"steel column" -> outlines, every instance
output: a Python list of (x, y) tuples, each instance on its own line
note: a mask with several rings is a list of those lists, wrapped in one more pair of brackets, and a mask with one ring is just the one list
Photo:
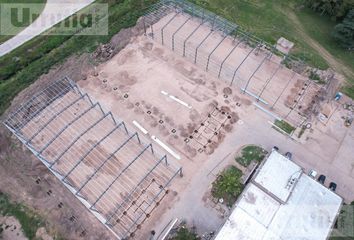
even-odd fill
[(304, 91), (304, 94), (299, 97), (295, 104), (285, 117), (286, 118), (290, 115), (292, 111), (296, 108), (300, 101), (301, 100), (302, 100), (305, 94), (307, 89), (308, 89), (312, 82), (313, 81), (308, 80), (307, 82), (306, 80), (307, 85), (303, 91)]
[(183, 29), (183, 26), (192, 18), (190, 17), (184, 22), (183, 23), (173, 34), (172, 37), (172, 49), (174, 52), (174, 42), (175, 36), (182, 27)]
[(210, 31), (208, 35), (203, 39), (197, 47), (195, 51), (195, 57), (194, 62), (196, 65), (197, 61), (198, 50), (201, 46), (206, 40), (213, 32), (214, 31)]
[(109, 189), (119, 178), (137, 159), (152, 145), (150, 144), (149, 144), (126, 166), (115, 178), (109, 185), (100, 195), (92, 205), (90, 208), (94, 207), (96, 204), (103, 196)]
[(277, 98), (276, 100), (271, 107), (272, 110), (282, 95), (285, 91), (288, 86), (292, 80), (296, 75), (296, 74), (294, 71), (293, 74), (291, 78), (290, 78), (285, 86), (282, 90), (280, 94)]
[(165, 28), (165, 26), (166, 28), (168, 24), (173, 21), (173, 19), (180, 13), (178, 12), (176, 13), (175, 14), (161, 29), (161, 42), (163, 46), (164, 44), (164, 37), (163, 32)]
[(186, 43), (188, 40), (200, 27), (201, 26), (205, 23), (202, 21), (202, 23), (195, 28), (187, 37), (184, 41), (183, 46), (183, 57), (185, 57), (185, 53)]
[(263, 64), (268, 57), (268, 56), (269, 55), (265, 56), (263, 60), (261, 62), (257, 67), (250, 77), (249, 78), (247, 82), (243, 91), (243, 93), (245, 93), (248, 87), (250, 82), (253, 77)]
[(221, 44), (227, 37), (229, 35), (225, 35), (222, 39), (214, 48), (210, 53), (208, 56), (207, 61), (206, 67), (206, 71), (208, 71), (208, 68), (211, 56)]
[(95, 175), (114, 155), (119, 151), (135, 136), (137, 136), (137, 133), (135, 133), (132, 135), (127, 139), (120, 145), (119, 146), (114, 152), (109, 155), (95, 171), (83, 184), (77, 191), (76, 194), (78, 194), (86, 185)]
[(108, 217), (106, 222), (109, 222), (112, 218), (122, 206), (124, 204), (129, 200), (132, 195), (144, 181), (160, 164), (167, 156), (165, 154), (154, 166), (139, 182), (134, 189), (130, 192), (128, 196), (124, 198), (122, 203), (114, 210), (113, 214), (110, 215), (110, 217)]
[(79, 98), (72, 102), (50, 118), (43, 126), (39, 128), (35, 134), (30, 137), (26, 143), (27, 144), (31, 142), (44, 128), (48, 126), (51, 122), (65, 111), (75, 104), (76, 103), (82, 99), (86, 96), (89, 96), (86, 94), (79, 97)]
[(258, 97), (257, 96), (257, 100), (258, 102), (261, 97), (264, 91), (270, 82), (276, 74), (282, 67), (282, 66), (280, 63), (269, 79), (267, 79), (267, 80)]
[(233, 52), (239, 45), (243, 40), (242, 38), (232, 49), (225, 58), (222, 62), (220, 66), (219, 72), (218, 74), (218, 78), (220, 78), (221, 73), (223, 66), (226, 61), (231, 55)]
[(59, 136), (60, 135), (70, 126), (74, 123), (84, 115), (92, 109), (96, 107), (97, 106), (97, 102), (96, 104), (92, 105), (87, 109), (79, 115), (76, 117), (71, 121), (64, 127), (49, 141), (38, 153), (39, 154), (41, 154), (44, 150), (48, 148), (50, 144), (54, 142)]
[(232, 85), (237, 72), (242, 65), (250, 55), (256, 48), (258, 48), (258, 46), (254, 48), (249, 52), (239, 65), (234, 72), (231, 83), (230, 82), (230, 86)]
[(69, 174), (70, 175), (76, 168), (94, 149), (112, 134), (122, 125), (122, 121), (120, 124), (116, 125), (113, 129), (97, 142), (93, 145), (92, 146), (79, 160), (71, 170), (64, 176), (63, 180), (65, 180)]
[(104, 119), (110, 114), (108, 113), (99, 118), (94, 124), (93, 124), (82, 133), (73, 140), (66, 148), (51, 164), (51, 166), (52, 166), (72, 147), (80, 138), (91, 130)]

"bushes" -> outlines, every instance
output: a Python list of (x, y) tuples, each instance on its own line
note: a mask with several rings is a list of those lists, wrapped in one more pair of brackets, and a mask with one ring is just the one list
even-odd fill
[(25, 236), (30, 239), (34, 239), (38, 228), (44, 225), (43, 221), (41, 220), (39, 216), (35, 214), (30, 210), (24, 206), (20, 204), (16, 203), (12, 203), (7, 196), (0, 192), (0, 215), (5, 216), (14, 216), (20, 223), (22, 227)]
[(242, 174), (241, 170), (240, 170), (234, 166), (231, 166), (222, 172), (218, 177), (212, 184), (212, 190), (211, 192), (213, 197), (219, 199), (223, 199), (226, 204), (227, 205), (231, 207), (232, 206), (243, 189), (243, 185), (241, 181)]
[(258, 162), (262, 161), (265, 156), (267, 153), (267, 151), (262, 148), (258, 146), (250, 145), (248, 145), (241, 150), (241, 156), (235, 158), (235, 160), (243, 166), (245, 167), (249, 166), (249, 165), (253, 160)]

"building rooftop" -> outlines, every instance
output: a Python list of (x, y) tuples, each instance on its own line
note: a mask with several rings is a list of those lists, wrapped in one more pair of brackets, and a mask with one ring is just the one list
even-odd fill
[(266, 191), (267, 191), (283, 202), (286, 202), (291, 193), (299, 178), (302, 173), (302, 169), (298, 165), (293, 162), (289, 160), (281, 154), (274, 150), (269, 156), (267, 160), (261, 168), (254, 181), (259, 187)]
[[(273, 152), (262, 167), (255, 179), (245, 189), (239, 199), (232, 213), (214, 240), (227, 240), (231, 239), (244, 240), (254, 239), (261, 240), (325, 240), (330, 232), (342, 203), (342, 198), (302, 172), (294, 174), (294, 170), (300, 169), (298, 165), (287, 159), (277, 152)], [(297, 176), (296, 184), (293, 184), (292, 191), (287, 191), (276, 189), (283, 187), (286, 179), (286, 172), (291, 176)], [(282, 169), (282, 173), (275, 174), (275, 171), (270, 169), (272, 165), (277, 170)], [(286, 202), (279, 201), (278, 196), (282, 197), (286, 196)], [(277, 182), (278, 177), (281, 179)], [(258, 178), (258, 182), (254, 181)]]

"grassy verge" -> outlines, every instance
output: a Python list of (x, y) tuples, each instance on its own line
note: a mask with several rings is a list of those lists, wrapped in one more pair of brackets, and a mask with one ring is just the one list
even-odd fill
[[(332, 37), (331, 34), (336, 24), (337, 23), (329, 19), (329, 17), (319, 15), (319, 14), (315, 13), (310, 10), (305, 8), (300, 10), (295, 11), (307, 34), (313, 39), (317, 41), (323, 47), (334, 56), (342, 61), (347, 66), (354, 71), (354, 53), (350, 54), (347, 50), (343, 49)], [(354, 75), (353, 79), (349, 78), (354, 82)]]
[(174, 235), (173, 237), (168, 238), (168, 240), (198, 240), (200, 239), (192, 228), (192, 230), (189, 229), (185, 226), (181, 226)]
[[(11, 26), (7, 26), (7, 29), (2, 28), (1, 30), (0, 39), (0, 44), (11, 38), (11, 37), (19, 32), (24, 28), (30, 25), (39, 15), (28, 21), (26, 21), (21, 24), (21, 28), (11, 29), (10, 30)], [(32, 11), (37, 13), (42, 12), (45, 6), (46, 0), (0, 0), (0, 4), (17, 4), (21, 3), (30, 4), (36, 4), (36, 5), (32, 7), (36, 9)], [(15, 15), (11, 15), (12, 22), (17, 19), (15, 19)], [(7, 33), (11, 32), (11, 35), (4, 35), (3, 32)], [(19, 19), (22, 19), (21, 16)], [(21, 9), (20, 12), (21, 14)]]
[(343, 205), (339, 215), (336, 223), (329, 239), (330, 240), (354, 240), (354, 201), (349, 205), (345, 204)]
[(258, 146), (250, 145), (248, 145), (241, 150), (241, 156), (235, 158), (235, 160), (243, 166), (245, 167), (249, 166), (249, 165), (253, 160), (258, 162), (262, 161), (267, 153), (267, 151), (262, 148)]
[[(283, 120), (275, 120), (274, 125), (278, 127), (284, 131), (285, 132), (289, 134), (291, 134), (295, 129), (295, 127), (294, 127), (285, 121)], [(276, 127), (275, 129), (277, 129)]]
[(4, 194), (0, 192), (0, 215), (5, 216), (14, 216), (20, 223), (25, 236), (30, 239), (34, 239), (36, 232), (38, 228), (44, 226), (44, 223), (42, 219), (28, 208), (20, 204), (11, 202), (8, 197)]
[(270, 0), (266, 1), (258, 0), (249, 1), (239, 0), (194, 0), (194, 2), (238, 24), (246, 30), (271, 44), (275, 44), (280, 37), (284, 37), (295, 43), (295, 47), (291, 53), (291, 55), (301, 58), (310, 65), (323, 69), (328, 68), (328, 64), (318, 53), (318, 52), (309, 45), (306, 40), (301, 38), (298, 33), (296, 28), (284, 9), (289, 9), (294, 12), (292, 6), (296, 4), (298, 0)]
[(241, 170), (240, 170), (234, 166), (231, 166), (223, 171), (218, 177), (212, 184), (212, 188), (211, 192), (213, 197), (218, 199), (222, 198), (225, 204), (230, 207), (234, 204), (237, 198), (242, 191), (243, 189), (243, 185), (241, 181), (242, 174)]
[(109, 34), (105, 36), (82, 36), (78, 35), (64, 36), (39, 36), (1, 58), (0, 59), (0, 115), (4, 112), (10, 104), (12, 99), (21, 91), (35, 81), (38, 77), (47, 72), (56, 64), (62, 62), (71, 55), (86, 52), (92, 52), (101, 43), (105, 43), (109, 41), (111, 37), (122, 29), (130, 27), (135, 25), (137, 20), (144, 12), (147, 7), (156, 2), (156, 0), (124, 0), (120, 1), (98, 0), (97, 3), (109, 3)]

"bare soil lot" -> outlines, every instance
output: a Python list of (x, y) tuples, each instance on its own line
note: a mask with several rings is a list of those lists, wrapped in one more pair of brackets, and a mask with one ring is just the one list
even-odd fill
[[(70, 68), (69, 76), (76, 80), (80, 88), (91, 96), (93, 100), (101, 103), (105, 111), (111, 111), (119, 120), (123, 120), (129, 128), (137, 131), (145, 142), (152, 142), (157, 152), (166, 154), (179, 165), (183, 166), (183, 178), (176, 178), (168, 188), (170, 192), (136, 232), (135, 239), (149, 239), (151, 231), (161, 232), (168, 222), (176, 218), (186, 219), (190, 223), (195, 225), (200, 233), (218, 230), (228, 212), (222, 212), (209, 204), (205, 197), (210, 189), (210, 185), (224, 167), (235, 162), (234, 157), (238, 150), (246, 144), (257, 144), (269, 151), (275, 144), (284, 152), (289, 151), (293, 152), (295, 162), (299, 163), (305, 170), (314, 169), (327, 175), (328, 181), (333, 180), (338, 184), (337, 192), (348, 202), (354, 199), (354, 181), (352, 159), (353, 128), (345, 128), (341, 123), (341, 114), (334, 116), (329, 124), (325, 126), (320, 125), (314, 117), (312, 121), (312, 132), (307, 134), (308, 138), (302, 142), (295, 141), (274, 130), (268, 122), (275, 119), (254, 106), (255, 99), (247, 94), (242, 94), (240, 90), (244, 85), (233, 85), (214, 74), (221, 58), (226, 56), (236, 44), (232, 39), (226, 38), (212, 55), (207, 72), (202, 52), (207, 56), (210, 49), (223, 39), (215, 31), (210, 38), (214, 41), (206, 44), (198, 58), (204, 64), (194, 64), (193, 51), (195, 44), (191, 37), (187, 45), (186, 58), (181, 57), (181, 45), (176, 44), (172, 52), (170, 42), (162, 46), (157, 34), (155, 41), (143, 36), (133, 37), (128, 45), (111, 59), (98, 65), (84, 68), (71, 62), (42, 78), (40, 83), (65, 75)], [(10, 144), (16, 141), (4, 138), (3, 160), (9, 156), (18, 159), (11, 168), (4, 163), (1, 167), (1, 189), (8, 192), (40, 210), (52, 221), (61, 226), (60, 232), (67, 232), (68, 239), (112, 239), (113, 237), (93, 215), (88, 212), (80, 202), (55, 179), (43, 165), (20, 146), (17, 141), (16, 156)], [(281, 114), (286, 114), (291, 110), (286, 102), (298, 96), (305, 106), (311, 102), (318, 91), (317, 85), (309, 84), (305, 87), (307, 80), (282, 66), (277, 72), (277, 77), (270, 83), (266, 80), (277, 68), (276, 63), (280, 60), (273, 57), (264, 63), (249, 85), (251, 91), (259, 96), (263, 87), (267, 85), (261, 96), (267, 101), (275, 102), (274, 93), (282, 90), (288, 84), (287, 90), (280, 97), (274, 111), (282, 110)], [(111, 122), (103, 121), (99, 128), (78, 141), (77, 148), (62, 156), (64, 161), (55, 164), (57, 171), (66, 172), (76, 163), (70, 162), (77, 154), (81, 155), (109, 131)], [(107, 152), (112, 150), (113, 142), (122, 142), (119, 134), (110, 140), (112, 141), (86, 160), (78, 172), (69, 180), (75, 185), (82, 185), (85, 178), (97, 168), (96, 156), (101, 154), (107, 157)], [(132, 157), (132, 152), (128, 151), (102, 171), (102, 177), (97, 179), (84, 193), (92, 201), (98, 194), (91, 189), (98, 189), (97, 183), (106, 185), (116, 171), (120, 171), (125, 159)], [(76, 138), (76, 133), (70, 130), (42, 154), (54, 160), (66, 149), (60, 144)], [(33, 144), (42, 147), (55, 131), (63, 127), (64, 122), (59, 118), (46, 128), (40, 136), (33, 138)], [(111, 202), (114, 197), (122, 198), (118, 183), (104, 201), (100, 210), (109, 215), (114, 207)], [(243, 75), (238, 76), (240, 83), (245, 81), (257, 62), (261, 61), (265, 53), (261, 52), (250, 59), (250, 64), (244, 65)], [(177, 17), (177, 22), (171, 24), (171, 31), (178, 29), (182, 39), (192, 32), (188, 29), (180, 26), (187, 20), (185, 15)], [(61, 101), (53, 104), (51, 109), (32, 122), (36, 128), (57, 111), (51, 111), (65, 102)], [(245, 56), (251, 50), (246, 46), (241, 44), (233, 50), (241, 54), (231, 55), (227, 62), (241, 62), (239, 56)], [(75, 106), (65, 114), (68, 121), (84, 111), (88, 104), (86, 100), (79, 106)], [(136, 181), (138, 175), (148, 171), (151, 162), (144, 169), (136, 167), (124, 181)], [(154, 135), (181, 157), (177, 159), (152, 140)], [(101, 120), (96, 110), (90, 114), (91, 123)], [(90, 127), (89, 122), (84, 121), (74, 125), (77, 129)], [(200, 27), (201, 33), (195, 36), (206, 36), (210, 30)], [(223, 78), (228, 77), (226, 64), (219, 75)], [(148, 133), (144, 134), (132, 122), (137, 121)], [(190, 26), (195, 29), (201, 24), (189, 19)], [(76, 96), (68, 94), (64, 100), (73, 101)], [(65, 211), (57, 206), (60, 202), (65, 202)], [(296, 116), (288, 118), (296, 122), (300, 121), (295, 110)], [(34, 183), (39, 175), (44, 180), (39, 184)], [(166, 39), (171, 39), (171, 33), (166, 29)], [(21, 191), (15, 191), (10, 185), (16, 185)], [(50, 188), (55, 193), (50, 196), (46, 193)], [(70, 215), (76, 215), (76, 220), (72, 223)], [(306, 91), (311, 91), (306, 94), (298, 95)], [(29, 124), (25, 129), (32, 129)], [(164, 169), (160, 170), (162, 177)]]

